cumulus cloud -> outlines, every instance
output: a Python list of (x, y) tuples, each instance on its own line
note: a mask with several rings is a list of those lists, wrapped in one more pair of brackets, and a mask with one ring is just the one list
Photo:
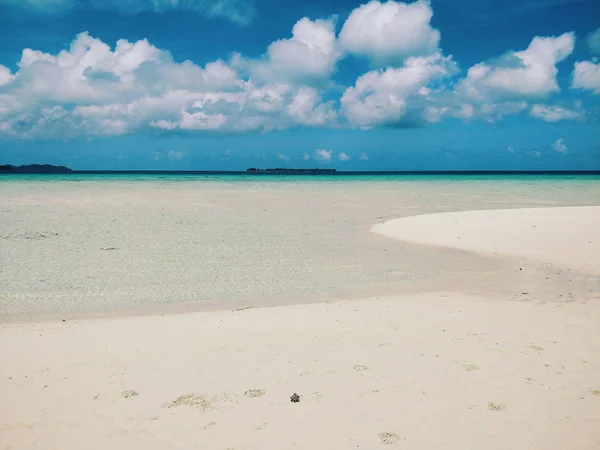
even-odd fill
[(380, 125), (394, 126), (404, 122), (409, 123), (420, 120), (423, 107), (431, 91), (426, 86), (435, 80), (449, 77), (457, 71), (457, 67), (451, 57), (444, 57), (440, 53), (425, 57), (414, 57), (408, 58), (402, 67), (368, 72), (358, 78), (354, 87), (347, 88), (341, 99), (341, 109), (351, 124), (363, 127), (370, 127)]
[(596, 54), (600, 54), (600, 27), (593, 32), (588, 35), (587, 39), (587, 43), (589, 47), (591, 53)]
[(512, 146), (508, 146), (507, 149), (508, 152), (514, 154), (515, 152), (515, 151)]
[(145, 40), (134, 42), (119, 40), (114, 48), (86, 33), (81, 33), (75, 38), (68, 49), (54, 55), (31, 49), (24, 49), (15, 74), (5, 67), (0, 65), (0, 121), (3, 125), (2, 133), (15, 137), (32, 137), (53, 138), (62, 134), (66, 137), (116, 135), (132, 132), (146, 128), (164, 132), (177, 130), (192, 131), (196, 130), (236, 132), (274, 130), (298, 125), (311, 126), (323, 126), (336, 119), (333, 102), (322, 102), (321, 95), (315, 88), (296, 83), (268, 83), (245, 81), (236, 69), (224, 61), (211, 62), (202, 67), (190, 61), (175, 62), (169, 52), (157, 48)]
[(340, 152), (338, 155), (338, 159), (341, 161), (349, 161), (351, 158), (348, 154), (344, 152)]
[(536, 104), (531, 107), (530, 114), (533, 117), (541, 119), (547, 122), (557, 122), (563, 120), (568, 120), (581, 119), (585, 116), (584, 112), (578, 109), (574, 110), (568, 109), (558, 106), (552, 106), (541, 104)]
[(239, 57), (234, 63), (249, 70), (253, 79), (269, 82), (279, 82), (283, 80), (295, 82), (306, 82), (310, 83), (326, 81), (334, 71), (336, 63), (341, 55), (335, 33), (335, 23), (334, 19), (312, 21), (307, 18), (303, 18), (294, 25), (291, 38), (278, 40), (270, 44), (264, 57), (260, 60), (247, 60)]
[(279, 151), (276, 155), (276, 156), (279, 160), (286, 161), (290, 161), (290, 157), (287, 155), (280, 152)]
[(0, 5), (4, 4), (12, 8), (18, 8), (41, 13), (60, 13), (74, 8), (85, 9), (100, 9), (111, 10), (126, 14), (135, 14), (143, 12), (150, 12), (161, 13), (166, 11), (179, 9), (195, 12), (210, 18), (222, 18), (240, 25), (249, 25), (257, 14), (253, 5), (247, 0), (5, 0), (0, 0)]
[[(511, 51), (498, 58), (479, 63), (469, 68), (465, 77), (457, 81), (451, 90), (439, 90), (434, 98), (424, 110), (423, 116), (427, 122), (434, 123), (448, 117), (464, 120), (484, 120), (490, 122), (501, 120), (504, 116), (521, 113), (529, 108), (529, 101), (547, 97), (560, 90), (556, 79), (558, 71), (556, 64), (565, 59), (574, 49), (574, 33), (566, 33), (557, 37), (534, 37), (527, 49), (520, 51)], [(544, 105), (534, 107), (532, 115), (542, 118), (551, 118), (550, 107), (541, 108)]]
[(0, 65), (0, 86), (6, 84), (10, 81), (11, 81), (13, 77), (11, 72), (10, 69), (2, 65)]
[(552, 148), (556, 151), (560, 153), (566, 153), (568, 149), (563, 138), (559, 138), (559, 139), (555, 141), (552, 145)]
[(593, 91), (596, 94), (600, 94), (600, 63), (596, 63), (589, 61), (583, 61), (581, 62), (576, 62), (574, 66), (574, 70), (572, 74), (572, 87), (575, 88)]
[(333, 151), (329, 149), (317, 149), (315, 152), (315, 159), (323, 161), (330, 161), (332, 158)]
[[(0, 65), (0, 135), (13, 138), (68, 139), (78, 137), (115, 136), (142, 131), (164, 134), (265, 132), (293, 127), (415, 127), (437, 122), (449, 117), (466, 121), (480, 119), (492, 122), (528, 110), (531, 116), (550, 122), (585, 118), (583, 109), (548, 105), (539, 100), (559, 91), (556, 65), (573, 51), (574, 33), (566, 33), (557, 37), (535, 37), (525, 50), (515, 51), (471, 67), (462, 79), (457, 79), (459, 69), (452, 56), (446, 56), (439, 50), (439, 32), (431, 27), (432, 9), (427, 1), (409, 3), (372, 1), (353, 10), (337, 38), (335, 17), (322, 20), (301, 19), (294, 26), (290, 37), (272, 42), (260, 58), (250, 58), (234, 53), (226, 60), (217, 60), (201, 66), (191, 61), (176, 61), (168, 51), (155, 46), (145, 39), (131, 42), (122, 38), (113, 45), (84, 33), (77, 35), (68, 48), (54, 54), (38, 49), (25, 48), (14, 69)], [(239, 5), (238, 0), (107, 0), (101, 7), (145, 11), (149, 9), (159, 12), (172, 8), (196, 9), (203, 5)], [(351, 86), (339, 86), (333, 79), (339, 59), (352, 54), (367, 57), (375, 64), (393, 64), (361, 74)], [(572, 87), (600, 92), (600, 65), (593, 60), (575, 63)], [(41, 1), (26, 0), (29, 8)]]
[(286, 109), (287, 113), (296, 123), (306, 125), (323, 125), (334, 122), (336, 118), (336, 114), (334, 105), (332, 101), (323, 103), (320, 95), (314, 88), (304, 86), (300, 88), (296, 91)]
[(520, 51), (512, 51), (495, 60), (480, 63), (473, 66), (469, 69), (466, 77), (458, 85), (456, 91), (466, 97), (477, 101), (531, 98), (543, 98), (560, 90), (556, 78), (558, 71), (556, 64), (564, 59), (572, 53), (574, 47), (575, 37), (573, 33), (566, 33), (557, 37), (534, 37), (527, 49)]
[(359, 158), (360, 160), (365, 161), (370, 159), (369, 155), (367, 153), (363, 152), (361, 152)]
[(432, 28), (430, 23), (433, 13), (428, 1), (419, 1), (409, 4), (400, 2), (390, 1), (384, 3), (374, 0), (353, 10), (344, 24), (340, 33), (340, 43), (346, 51), (356, 55), (368, 57), (374, 64), (379, 66), (392, 63), (397, 63), (405, 58), (413, 56), (421, 56), (437, 53), (440, 39), (440, 34), (438, 30)]
[(303, 160), (307, 161), (310, 160), (310, 155), (308, 153), (304, 153), (303, 158)]

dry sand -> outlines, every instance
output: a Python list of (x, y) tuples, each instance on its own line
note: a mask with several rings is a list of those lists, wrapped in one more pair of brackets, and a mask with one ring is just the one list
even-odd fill
[(600, 254), (600, 206), (593, 207), (537, 208), (532, 209), (526, 208), (513, 210), (469, 211), (457, 213), (442, 213), (409, 217), (389, 221), (373, 226), (371, 231), (404, 241), (447, 247), (491, 255), (503, 254), (522, 257), (542, 263), (548, 263), (594, 273), (598, 273)]
[[(292, 449), (397, 448), (401, 449), (572, 450), (600, 448), (600, 239), (592, 224), (599, 224), (600, 208), (591, 208), (459, 213), (426, 216), (387, 222), (384, 233), (418, 242), (458, 248), (493, 256), (471, 256), (476, 261), (489, 261), (494, 270), (477, 275), (469, 283), (457, 282), (443, 290), (327, 303), (242, 310), (3, 325), (0, 332), (0, 441), (2, 448), (29, 449)], [(443, 227), (455, 221), (462, 224), (460, 230)], [(570, 251), (582, 252), (583, 267)], [(298, 404), (288, 399), (295, 391), (301, 396)], [(545, 231), (531, 233), (532, 223)]]

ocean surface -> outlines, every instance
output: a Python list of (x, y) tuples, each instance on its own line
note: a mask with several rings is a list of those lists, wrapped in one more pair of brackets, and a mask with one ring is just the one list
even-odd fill
[(369, 233), (370, 226), (394, 218), (435, 212), (545, 206), (600, 205), (600, 175), (398, 175), (313, 175), (114, 173), (90, 174), (73, 173), (45, 175), (0, 175), (0, 320), (14, 320), (63, 315), (89, 315), (158, 310), (180, 306), (206, 310), (325, 300), (341, 295), (363, 296), (426, 288), (435, 289), (460, 276), (469, 281), (497, 269), (507, 262), (455, 250), (406, 244)]
[(400, 182), (423, 181), (431, 182), (448, 181), (507, 181), (524, 182), (528, 181), (545, 182), (595, 182), (600, 181), (600, 172), (595, 171), (585, 172), (573, 172), (569, 171), (544, 173), (539, 171), (525, 172), (385, 172), (339, 172), (332, 174), (297, 173), (293, 174), (261, 173), (255, 173), (224, 171), (177, 171), (173, 172), (163, 171), (74, 171), (70, 173), (58, 174), (50, 174), (0, 173), (0, 182), (19, 181), (92, 181), (96, 180), (117, 181), (151, 181), (155, 180), (174, 181), (203, 181), (220, 180), (224, 182), (248, 182), (252, 181), (271, 182), (387, 182)]

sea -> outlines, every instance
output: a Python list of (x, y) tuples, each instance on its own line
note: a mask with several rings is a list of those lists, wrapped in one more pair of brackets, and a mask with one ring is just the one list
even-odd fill
[(207, 310), (289, 304), (378, 295), (415, 290), (442, 288), (460, 276), (469, 281), (498, 270), (503, 261), (452, 249), (443, 249), (398, 242), (369, 232), (371, 226), (392, 219), (411, 215), (470, 210), (581, 205), (600, 205), (600, 173), (468, 173), (418, 173), (253, 174), (234, 172), (75, 172), (64, 174), (0, 174), (0, 321), (53, 317), (107, 315), (188, 309)]

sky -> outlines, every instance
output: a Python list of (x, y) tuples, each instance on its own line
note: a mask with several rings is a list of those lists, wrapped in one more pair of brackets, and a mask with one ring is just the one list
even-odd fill
[(19, 164), (41, 163), (58, 164), (81, 170), (243, 170), (249, 167), (322, 167), (351, 170), (600, 170), (600, 1), (594, 0), (439, 0), (407, 2), (386, 1), (304, 0), (285, 2), (277, 0), (0, 0), (0, 163)]

